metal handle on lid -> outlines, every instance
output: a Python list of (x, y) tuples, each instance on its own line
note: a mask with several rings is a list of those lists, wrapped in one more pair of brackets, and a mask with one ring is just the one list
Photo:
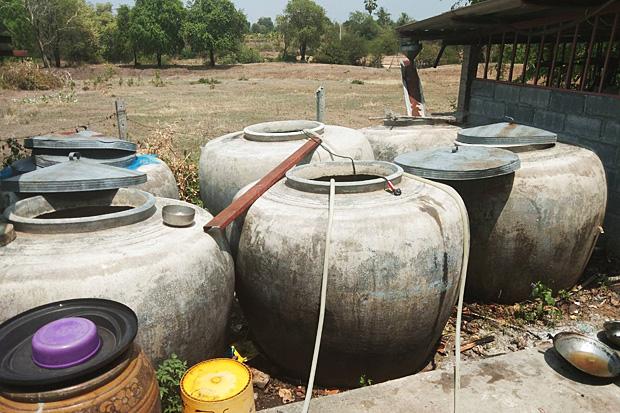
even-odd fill
[(504, 120), (508, 122), (509, 123), (513, 124), (516, 123), (514, 118), (510, 116), (504, 116)]
[(69, 156), (69, 160), (73, 161), (74, 160), (78, 160), (82, 157), (81, 156), (79, 152), (70, 152), (68, 156)]

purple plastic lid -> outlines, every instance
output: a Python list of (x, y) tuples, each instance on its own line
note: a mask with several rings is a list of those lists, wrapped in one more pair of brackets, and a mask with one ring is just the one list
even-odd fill
[(60, 369), (75, 366), (85, 362), (95, 355), (101, 346), (101, 341), (97, 333), (97, 327), (93, 322), (85, 318), (77, 317), (65, 317), (49, 323), (40, 328), (32, 338), (32, 358), (35, 364), (40, 367), (52, 369)]

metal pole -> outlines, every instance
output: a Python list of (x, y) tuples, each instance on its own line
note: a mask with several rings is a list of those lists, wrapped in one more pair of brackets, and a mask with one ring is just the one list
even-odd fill
[(126, 109), (124, 101), (120, 99), (116, 99), (115, 104), (119, 138), (123, 140), (127, 140), (127, 118)]
[(316, 94), (316, 120), (319, 122), (324, 122), (325, 116), (325, 89), (322, 85), (317, 89)]

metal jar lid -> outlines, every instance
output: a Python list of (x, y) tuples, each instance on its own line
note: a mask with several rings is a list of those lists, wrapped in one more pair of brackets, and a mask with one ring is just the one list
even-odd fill
[(557, 141), (557, 134), (537, 128), (519, 124), (512, 122), (503, 122), (493, 124), (464, 129), (458, 132), (457, 143), (469, 145), (481, 145), (499, 147), (510, 147), (534, 145), (544, 145), (555, 144)]
[(104, 165), (80, 158), (79, 153), (71, 153), (69, 157), (70, 161), (61, 163), (45, 168), (38, 169), (32, 172), (10, 178), (0, 181), (0, 190), (21, 193), (57, 193), (106, 190), (115, 189), (141, 184), (147, 181), (146, 173), (141, 173), (127, 169)]
[(134, 143), (116, 138), (103, 136), (105, 135), (86, 130), (69, 135), (51, 135), (39, 136), (25, 139), (24, 146), (30, 149), (39, 149), (77, 151), (87, 149), (94, 150), (98, 149), (103, 150), (117, 150), (135, 153), (138, 147)]
[[(95, 155), (93, 150), (87, 150), (85, 154), (82, 149), (81, 155), (84, 159), (101, 164), (122, 167), (126, 167), (130, 165), (135, 161), (137, 157), (136, 153), (124, 152), (120, 152), (124, 155), (118, 155), (119, 151), (97, 150)], [(68, 160), (67, 155), (63, 155), (35, 152), (39, 150), (33, 150), (32, 158), (37, 167), (48, 167)]]
[(407, 172), (422, 177), (435, 180), (472, 180), (495, 177), (512, 173), (520, 168), (520, 161), (517, 155), (507, 150), (495, 148), (467, 146), (463, 147), (457, 146), (453, 147), (445, 147), (407, 153), (397, 157), (394, 162)]

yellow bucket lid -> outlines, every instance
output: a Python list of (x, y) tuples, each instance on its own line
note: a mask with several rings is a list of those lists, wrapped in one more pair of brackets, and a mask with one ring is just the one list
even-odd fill
[(223, 358), (205, 361), (197, 364), (189, 369), (182, 378), (180, 385), (182, 393), (192, 399), (199, 401), (217, 402), (226, 400), (239, 394), (251, 383), (251, 374), (249, 369), (243, 364), (231, 359)]

